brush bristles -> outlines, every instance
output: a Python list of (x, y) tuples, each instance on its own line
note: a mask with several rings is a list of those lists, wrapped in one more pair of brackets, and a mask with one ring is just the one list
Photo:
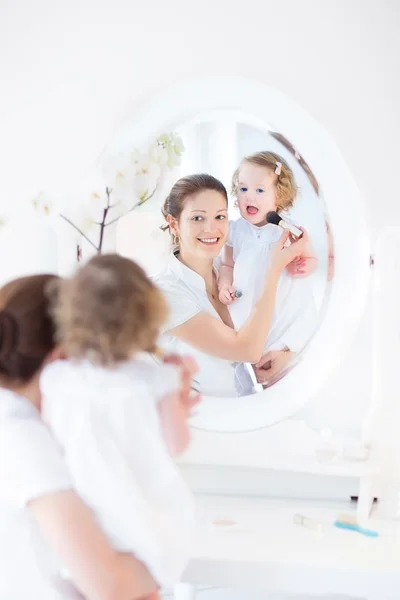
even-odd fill
[(358, 525), (357, 519), (356, 516), (351, 515), (347, 514), (340, 514), (336, 520), (339, 522), (349, 525)]
[(267, 222), (271, 224), (278, 225), (280, 224), (278, 223), (282, 220), (278, 213), (274, 211), (271, 211), (267, 213)]

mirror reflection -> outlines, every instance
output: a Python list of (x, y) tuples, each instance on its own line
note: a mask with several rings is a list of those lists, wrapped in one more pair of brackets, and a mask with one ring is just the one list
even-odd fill
[(320, 323), (333, 274), (333, 240), (320, 188), (311, 168), (298, 150), (286, 138), (271, 127), (263, 128), (246, 118), (226, 112), (201, 116), (177, 129), (185, 147), (180, 168), (176, 171), (164, 198), (158, 198), (139, 215), (134, 215), (119, 227), (119, 250), (142, 264), (165, 293), (171, 313), (158, 344), (166, 351), (193, 355), (200, 366), (193, 386), (206, 395), (222, 397), (245, 396), (269, 387), (281, 378), (301, 357), (301, 353)]

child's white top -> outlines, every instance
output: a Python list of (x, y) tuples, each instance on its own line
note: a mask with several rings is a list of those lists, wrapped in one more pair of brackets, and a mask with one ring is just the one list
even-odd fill
[(41, 377), (42, 401), (42, 415), (64, 451), (65, 461), (78, 493), (93, 510), (110, 541), (117, 550), (132, 553), (145, 563), (160, 586), (171, 586), (179, 580), (189, 556), (189, 547), (194, 519), (194, 506), (191, 494), (167, 449), (161, 429), (157, 406), (161, 396), (178, 389), (179, 382), (175, 367), (155, 364), (153, 360), (144, 356), (111, 369), (96, 367), (86, 361), (79, 362), (59, 361), (46, 367)]
[[(242, 296), (234, 301), (229, 310), (236, 329), (240, 328), (250, 316), (261, 293), (263, 287), (270, 249), (280, 238), (283, 232), (281, 228), (272, 224), (267, 224), (261, 227), (256, 227), (241, 217), (234, 221), (230, 221), (228, 243), (233, 249), (234, 271), (234, 288), (242, 293)], [(264, 350), (280, 350), (287, 346), (292, 352), (298, 352), (310, 338), (316, 327), (317, 323), (315, 304), (311, 285), (307, 278), (301, 279), (295, 279), (283, 271), (278, 284), (273, 318), (269, 335)]]
[(59, 575), (61, 564), (42, 536), (40, 530), (28, 507), (28, 502), (45, 495), (71, 489), (72, 484), (59, 447), (40, 418), (38, 410), (26, 399), (4, 389), (0, 389), (0, 598), (6, 600), (21, 600), (27, 598), (34, 600), (70, 600), (82, 597), (63, 581)]

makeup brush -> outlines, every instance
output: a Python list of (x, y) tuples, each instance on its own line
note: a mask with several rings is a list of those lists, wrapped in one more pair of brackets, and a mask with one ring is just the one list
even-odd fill
[(271, 224), (277, 225), (283, 229), (288, 229), (292, 235), (296, 240), (302, 237), (303, 233), (301, 230), (294, 225), (285, 221), (282, 217), (280, 217), (278, 213), (274, 211), (267, 212), (267, 222)]
[(340, 529), (344, 529), (356, 532), (369, 537), (376, 537), (380, 534), (377, 531), (363, 527), (359, 525), (356, 518), (352, 515), (340, 514), (334, 522), (334, 526)]

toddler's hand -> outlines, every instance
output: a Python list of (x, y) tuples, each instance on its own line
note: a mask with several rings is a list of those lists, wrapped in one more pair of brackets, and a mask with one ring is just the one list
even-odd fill
[(219, 299), (221, 303), (225, 305), (229, 305), (233, 303), (235, 299), (235, 295), (234, 297), (235, 292), (234, 288), (230, 285), (228, 284), (224, 284), (221, 288), (219, 292)]
[(300, 256), (293, 260), (286, 268), (287, 273), (294, 278), (302, 278), (310, 276), (314, 273), (318, 266), (318, 261), (317, 257), (310, 256), (308, 257)]
[(186, 412), (186, 417), (190, 416), (191, 409), (201, 400), (201, 395), (192, 391), (192, 378), (198, 371), (198, 366), (196, 362), (192, 357), (171, 354), (165, 356), (163, 362), (167, 364), (175, 365), (179, 370), (181, 377), (180, 401)]
[(286, 268), (286, 272), (291, 276), (294, 277), (307, 274), (307, 261), (305, 258), (301, 257), (296, 257), (292, 262), (288, 264)]
[(188, 419), (194, 406), (201, 400), (201, 395), (193, 391), (191, 387), (193, 375), (198, 371), (196, 362), (192, 359), (188, 357), (183, 357), (176, 355), (169, 355), (164, 357), (164, 363), (177, 366), (180, 376), (180, 389), (163, 397), (159, 403), (159, 411), (163, 433), (166, 444), (171, 456), (176, 456), (185, 450), (190, 441), (190, 433), (188, 423)]

